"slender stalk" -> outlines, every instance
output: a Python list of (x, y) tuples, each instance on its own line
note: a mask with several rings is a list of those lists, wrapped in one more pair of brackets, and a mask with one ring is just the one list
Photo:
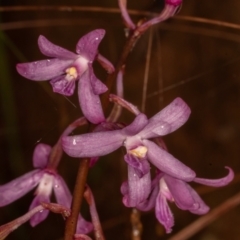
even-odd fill
[(96, 206), (95, 202), (94, 197), (90, 188), (88, 187), (87, 186), (85, 193), (84, 191), (84, 196), (89, 205), (92, 222), (94, 230), (95, 239), (98, 240), (105, 240), (104, 234), (103, 233), (101, 224), (96, 207)]
[(147, 90), (148, 80), (150, 68), (150, 62), (152, 46), (153, 36), (153, 31), (151, 27), (150, 31), (148, 43), (147, 49), (146, 60), (144, 76), (143, 87), (142, 100), (141, 111), (144, 112), (145, 112), (146, 98), (147, 94)]
[(240, 203), (240, 193), (238, 193), (224, 202), (222, 204), (211, 211), (206, 215), (200, 218), (194, 222), (190, 224), (185, 228), (167, 240), (184, 240), (188, 239), (201, 230), (210, 224), (221, 216), (226, 213), (233, 208), (239, 205)]
[[(84, 192), (87, 176), (89, 169), (89, 161), (91, 160), (86, 158), (81, 160), (79, 168), (76, 182), (73, 194), (73, 199), (71, 209), (71, 216), (67, 219), (65, 229), (65, 235), (64, 240), (72, 240), (76, 230), (77, 221), (79, 212), (81, 207), (82, 200)], [(121, 54), (118, 62), (115, 68), (115, 72), (109, 74), (107, 78), (105, 83), (108, 88), (108, 91), (102, 95), (101, 99), (103, 111), (106, 113), (109, 105), (109, 95), (113, 86), (113, 84), (118, 74), (122, 69), (126, 62), (127, 58), (129, 54), (135, 46), (136, 42), (140, 37), (152, 24), (147, 25), (143, 25), (146, 27), (141, 28), (142, 25), (140, 25), (130, 32), (129, 36), (124, 46), (123, 50)], [(165, 10), (163, 11), (164, 18), (161, 19), (166, 21), (167, 17)], [(94, 129), (94, 125), (90, 123), (89, 131), (92, 131)], [(173, 17), (170, 14), (169, 17)], [(161, 18), (161, 13), (159, 19)], [(160, 20), (157, 21), (160, 22)]]
[(64, 240), (73, 240), (73, 237), (76, 231), (77, 222), (80, 209), (82, 202), (86, 182), (89, 168), (89, 159), (81, 159), (80, 162), (77, 178), (75, 184), (73, 195), (73, 198), (71, 208), (71, 213), (69, 217), (68, 217), (66, 221), (65, 232)]

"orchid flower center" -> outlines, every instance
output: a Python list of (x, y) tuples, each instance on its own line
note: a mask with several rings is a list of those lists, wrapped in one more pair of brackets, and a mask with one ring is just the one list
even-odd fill
[(88, 68), (88, 63), (89, 61), (85, 58), (81, 56), (80, 56), (74, 61), (73, 65), (75, 65), (68, 68), (65, 70), (66, 74), (66, 77), (67, 81), (74, 81), (84, 73)]
[(135, 156), (139, 158), (143, 158), (145, 157), (148, 150), (147, 147), (143, 146), (138, 146), (137, 148), (130, 150), (129, 151), (130, 154)]
[(76, 80), (76, 79), (78, 75), (77, 69), (74, 67), (69, 67), (71, 68), (67, 68), (65, 72), (66, 72), (66, 79), (69, 81)]
[(49, 196), (51, 194), (53, 186), (54, 178), (54, 176), (50, 174), (46, 173), (45, 173), (42, 178), (35, 193), (35, 194), (40, 195)]

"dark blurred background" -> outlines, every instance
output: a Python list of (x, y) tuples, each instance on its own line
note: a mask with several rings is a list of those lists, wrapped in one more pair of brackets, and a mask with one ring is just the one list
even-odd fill
[[(141, 108), (144, 73), (147, 54), (151, 53), (146, 105), (145, 113), (150, 117), (179, 95), (188, 103), (192, 110), (191, 118), (182, 128), (164, 138), (171, 153), (196, 171), (199, 177), (218, 178), (226, 174), (225, 165), (234, 168), (237, 177), (240, 169), (240, 25), (240, 4), (238, 0), (221, 1), (215, 0), (185, 0), (182, 8), (177, 17), (156, 26), (139, 40), (128, 58), (124, 79), (125, 98)], [(115, 64), (125, 42), (124, 28), (120, 14), (116, 12), (109, 12), (110, 8), (118, 8), (117, 0), (105, 0), (101, 1), (87, 0), (52, 1), (40, 0), (1, 0), (0, 47), (0, 181), (1, 185), (32, 170), (32, 152), (38, 142), (54, 145), (61, 133), (69, 123), (81, 116), (77, 96), (66, 98), (52, 92), (49, 82), (38, 83), (22, 78), (15, 70), (16, 63), (44, 59), (37, 46), (38, 35), (42, 34), (54, 43), (72, 51), (80, 37), (93, 29), (100, 28), (106, 29), (106, 35), (100, 46), (100, 52)], [(114, 153), (102, 158), (90, 172), (88, 182), (94, 193), (106, 238), (115, 240), (130, 239), (131, 227), (129, 220), (130, 209), (126, 209), (121, 203), (120, 185), (126, 178), (126, 165), (123, 160), (123, 150)], [(223, 240), (227, 239), (238, 240), (240, 235), (240, 208), (236, 207), (191, 238), (198, 240)], [(42, 240), (62, 240), (64, 224), (61, 216), (50, 214), (46, 221), (33, 228), (27, 223), (11, 234), (7, 239)], [(232, 185), (219, 189), (213, 189), (196, 186), (205, 202), (212, 208), (217, 206), (238, 192), (240, 183), (236, 180)], [(0, 224), (4, 224), (26, 213), (32, 200), (34, 191), (17, 201), (0, 209)], [(143, 240), (168, 239), (169, 235), (165, 235), (164, 229), (159, 225), (153, 211), (142, 215), (143, 229)], [(150, 1), (146, 0), (138, 1), (128, 0), (128, 8), (140, 11), (132, 17), (135, 22), (145, 17), (141, 11), (160, 12), (164, 4), (163, 0)], [(59, 167), (59, 173), (65, 178), (70, 189), (73, 188), (79, 162), (64, 155)], [(171, 207), (175, 217), (175, 225), (172, 235), (199, 217), (188, 212), (179, 210), (172, 203)], [(94, 6), (104, 8), (106, 11), (82, 11), (71, 6), (86, 7)], [(104, 81), (107, 75), (96, 62), (94, 66), (97, 76)], [(23, 7), (32, 5), (37, 6), (53, 6), (51, 10), (43, 9), (28, 11)], [(133, 119), (132, 115), (124, 111), (119, 121), (128, 123)], [(234, 23), (234, 27), (211, 24), (210, 20)], [(185, 16), (207, 19), (205, 24), (184, 19)], [(22, 6), (21, 11), (3, 11), (6, 6)], [(90, 220), (87, 204), (84, 204), (82, 210), (84, 216)], [(146, 50), (152, 33), (152, 47), (150, 53)], [(69, 6), (61, 11), (57, 6)]]

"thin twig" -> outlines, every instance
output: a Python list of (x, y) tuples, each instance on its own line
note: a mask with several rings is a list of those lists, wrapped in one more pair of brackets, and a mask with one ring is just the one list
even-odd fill
[[(25, 11), (54, 11), (71, 12), (75, 11), (82, 12), (94, 12), (111, 13), (113, 14), (120, 13), (120, 9), (118, 8), (95, 7), (83, 6), (51, 6), (47, 5), (45, 6), (10, 6), (0, 7), (0, 12), (4, 12)], [(223, 27), (240, 30), (240, 24), (238, 24), (222, 21), (203, 18), (190, 16), (179, 15), (172, 18), (174, 18), (180, 20), (182, 20), (192, 22), (202, 23), (210, 25), (218, 26)], [(147, 11), (128, 9), (128, 13), (132, 15), (138, 16), (142, 16), (155, 17), (159, 15), (159, 13), (155, 13)]]
[(240, 203), (240, 193), (237, 194), (226, 201), (222, 204), (211, 211), (206, 215), (200, 218), (182, 230), (181, 231), (170, 238), (167, 240), (184, 240), (188, 239), (205, 227), (217, 219), (222, 215), (226, 213), (233, 208), (239, 205)]
[(85, 193), (84, 191), (84, 196), (89, 205), (92, 222), (94, 230), (95, 239), (98, 240), (105, 240), (105, 239), (102, 228), (101, 224), (96, 207), (96, 206), (93, 194), (89, 186), (87, 186), (86, 189)]
[[(162, 59), (162, 51), (161, 40), (159, 31), (156, 30), (157, 46), (157, 63), (158, 69), (157, 67), (158, 71), (158, 81), (159, 91), (162, 91), (163, 89), (163, 76)], [(159, 106), (160, 110), (162, 108), (163, 100), (163, 94), (160, 94), (159, 97)]]
[(152, 44), (153, 36), (153, 32), (152, 27), (150, 30), (148, 44), (147, 48), (146, 61), (144, 76), (143, 86), (142, 101), (141, 111), (144, 112), (145, 112), (146, 99), (147, 93), (147, 88), (149, 76), (150, 62), (151, 54)]

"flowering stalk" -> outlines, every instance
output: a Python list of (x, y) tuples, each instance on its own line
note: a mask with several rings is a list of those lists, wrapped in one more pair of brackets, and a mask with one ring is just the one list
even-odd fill
[[(72, 240), (75, 233), (76, 222), (77, 216), (80, 210), (81, 205), (84, 192), (84, 188), (85, 186), (89, 168), (89, 164), (90, 160), (89, 158), (85, 158), (80, 161), (79, 169), (77, 174), (77, 178), (73, 194), (73, 200), (71, 210), (71, 216), (67, 219), (65, 229), (65, 235), (64, 240)], [(128, 37), (126, 42), (120, 55), (119, 60), (115, 67), (115, 71), (113, 73), (109, 74), (105, 82), (108, 89), (109, 90), (102, 94), (101, 99), (103, 112), (107, 111), (109, 103), (109, 95), (119, 71), (121, 71), (126, 61), (129, 54), (132, 50), (137, 41), (141, 36), (152, 24), (148, 24), (143, 28), (141, 28), (141, 25), (134, 29)], [(158, 19), (158, 22), (164, 21), (168, 18), (173, 16), (173, 12), (164, 13), (164, 18)], [(89, 130), (92, 131), (95, 126), (91, 124)]]
[(75, 234), (77, 224), (78, 216), (82, 202), (83, 196), (85, 190), (85, 186), (87, 178), (89, 167), (90, 158), (85, 158), (80, 160), (80, 162), (77, 176), (75, 184), (73, 193), (73, 197), (71, 207), (71, 215), (67, 218), (65, 227), (64, 240), (72, 240)]
[(84, 196), (89, 206), (90, 210), (91, 217), (94, 231), (95, 237), (96, 240), (105, 240), (105, 237), (104, 237), (101, 225), (97, 211), (95, 202), (94, 197), (90, 188), (87, 185), (85, 192), (84, 191)]

